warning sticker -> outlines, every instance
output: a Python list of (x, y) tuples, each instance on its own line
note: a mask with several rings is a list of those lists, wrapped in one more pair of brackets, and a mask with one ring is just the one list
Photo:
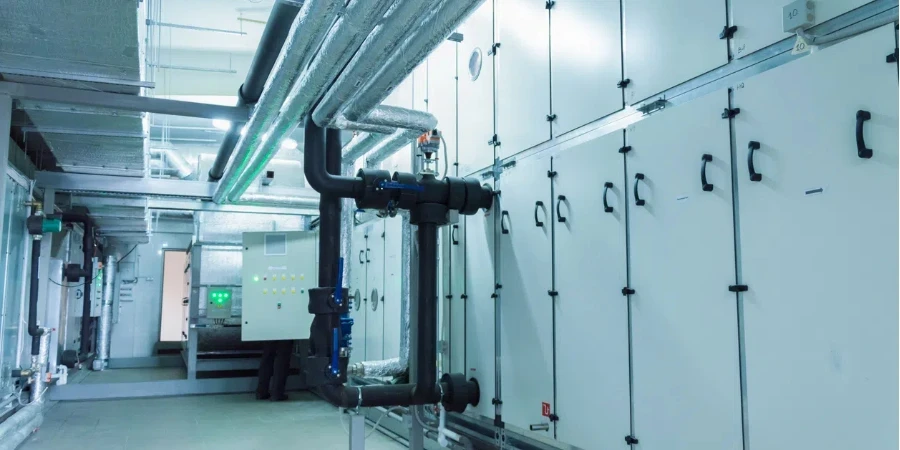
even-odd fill
[(551, 413), (551, 406), (550, 404), (546, 402), (542, 402), (541, 406), (542, 408), (542, 416), (547, 417), (549, 417)]

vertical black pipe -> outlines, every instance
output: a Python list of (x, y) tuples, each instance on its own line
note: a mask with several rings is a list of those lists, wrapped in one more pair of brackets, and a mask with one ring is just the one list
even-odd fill
[(418, 270), (417, 320), (416, 353), (416, 397), (422, 399), (434, 393), (436, 382), (436, 373), (437, 309), (437, 225), (433, 223), (418, 223), (417, 239), (419, 251)]
[[(320, 221), (319, 254), (320, 260), (319, 287), (334, 287), (337, 280), (337, 263), (340, 253), (340, 228), (341, 198), (331, 193), (322, 192), (320, 197), (319, 216)], [(329, 174), (340, 175), (341, 145), (340, 129), (327, 129), (325, 133), (325, 162), (326, 170)], [(307, 123), (307, 128), (314, 125), (311, 123)]]
[(93, 264), (94, 246), (93, 229), (92, 222), (86, 216), (82, 223), (84, 228), (84, 233), (82, 245), (84, 254), (83, 260), (84, 276), (84, 281), (83, 285), (84, 291), (81, 323), (80, 346), (80, 354), (87, 355), (90, 351), (93, 340), (91, 334), (91, 308), (92, 304), (91, 299), (93, 276)]
[(30, 277), (28, 313), (28, 334), (32, 337), (31, 352), (33, 356), (39, 354), (40, 337), (42, 332), (37, 324), (37, 315), (39, 284), (38, 278), (39, 270), (39, 262), (41, 250), (41, 240), (32, 240)]

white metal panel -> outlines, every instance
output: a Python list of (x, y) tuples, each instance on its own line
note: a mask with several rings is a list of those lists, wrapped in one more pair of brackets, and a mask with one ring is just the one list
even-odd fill
[(493, 298), (495, 279), (495, 258), (494, 243), (495, 217), (499, 210), (496, 205), (488, 212), (481, 211), (471, 216), (465, 216), (466, 265), (465, 270), (467, 299), (465, 311), (466, 323), (466, 376), (477, 380), (481, 391), (481, 400), (477, 407), (471, 407), (467, 410), (486, 417), (494, 417), (494, 408), (490, 401), (495, 395), (495, 303)]
[(367, 271), (367, 305), (368, 309), (366, 318), (367, 322), (366, 329), (366, 354), (368, 360), (381, 360), (384, 356), (384, 303), (382, 299), (384, 295), (384, 276), (385, 272), (384, 259), (385, 240), (384, 235), (384, 220), (380, 219), (371, 223), (366, 233), (368, 237), (366, 253)]
[(453, 297), (450, 302), (449, 311), (450, 363), (451, 373), (465, 373), (466, 341), (466, 310), (468, 299), (466, 288), (466, 277), (465, 226), (466, 220), (462, 217), (458, 224), (451, 224), (448, 228), (449, 236), (448, 243), (450, 260), (449, 275), (450, 287)]
[(494, 133), (494, 82), (493, 57), (488, 55), (493, 43), (493, 0), (487, 0), (460, 26), (459, 31), (464, 35), (464, 39), (459, 45), (459, 59), (460, 63), (458, 93), (459, 175), (468, 175), (491, 165), (494, 159), (494, 147), (488, 144)]
[(505, 158), (544, 142), (550, 139), (550, 127), (547, 117), (550, 112), (549, 19), (545, 0), (497, 0), (496, 20), (497, 26), (497, 40), (501, 45), (496, 54), (497, 132), (502, 145), (498, 148), (500, 158)]
[(344, 263), (351, 263), (349, 289), (350, 295), (354, 296), (351, 313), (354, 323), (352, 330), (352, 345), (351, 362), (366, 361), (366, 318), (368, 309), (365, 300), (367, 295), (366, 284), (367, 279), (365, 257), (366, 240), (364, 227), (356, 227), (352, 235), (350, 260)]
[[(623, 145), (622, 132), (616, 132), (566, 150), (553, 158), (555, 195), (564, 195), (566, 200), (560, 204), (560, 214), (567, 220), (555, 223), (556, 302), (557, 402), (553, 409), (561, 418), (556, 424), (557, 438), (562, 442), (582, 448), (619, 448), (630, 431), (630, 409), (627, 299), (621, 295), (621, 288), (627, 284), (626, 257), (624, 158), (618, 151)], [(604, 184), (614, 183), (607, 193), (607, 204), (614, 209), (610, 214), (603, 211)], [(589, 386), (591, 401), (585, 401), (586, 390)]]
[[(631, 287), (637, 293), (631, 296), (634, 428), (642, 449), (738, 450), (743, 449), (736, 296), (727, 290), (735, 281), (734, 237), (729, 122), (721, 118), (721, 111), (728, 107), (727, 91), (720, 91), (650, 117), (629, 127), (626, 132), (627, 143), (633, 148), (627, 154), (628, 184), (634, 190), (636, 173), (646, 177), (637, 183), (638, 197), (647, 203), (637, 206), (632, 194), (629, 212)], [(705, 165), (706, 178), (713, 191), (703, 191), (703, 154), (713, 157)]]
[[(788, 442), (802, 442), (803, 447), (827, 450), (865, 447), (881, 449), (898, 448), (898, 321), (898, 92), (896, 64), (886, 64), (884, 56), (895, 49), (894, 25), (888, 25), (747, 80), (734, 94), (735, 106), (742, 108), (734, 123), (738, 155), (738, 177), (742, 275), (750, 290), (743, 294), (748, 407), (749, 441), (754, 448), (780, 448)], [(871, 159), (858, 158), (854, 129), (858, 110), (870, 111), (872, 119), (864, 123), (865, 145), (874, 151)], [(750, 140), (762, 144), (754, 155), (755, 170), (763, 176), (760, 182), (748, 180), (747, 148)]]
[(389, 96), (381, 104), (406, 108), (412, 108), (414, 101), (414, 75), (410, 74), (403, 82), (396, 86)]
[(429, 110), (429, 91), (428, 87), (429, 81), (429, 77), (428, 58), (413, 70), (412, 76), (412, 100), (411, 107), (416, 110), (427, 111)]
[[(782, 20), (783, 8), (793, 0), (731, 0), (731, 10), (734, 24), (738, 26), (733, 39), (734, 53), (735, 57), (740, 58), (783, 39), (793, 37), (793, 34), (783, 32), (783, 25)], [(872, 0), (814, 0), (815, 23), (821, 23), (870, 2)]]
[(558, 136), (623, 108), (622, 93), (617, 85), (622, 75), (620, 0), (572, 0), (557, 2), (550, 11), (552, 108), (553, 114), (557, 116), (552, 123), (553, 136)]
[(726, 16), (726, 2), (722, 0), (623, 0), (624, 7), (625, 61), (625, 74), (630, 83), (626, 89), (626, 103), (636, 103), (664, 90), (700, 75), (728, 62), (726, 41), (718, 38), (725, 24)]
[[(445, 41), (428, 57), (428, 109), (438, 120), (438, 128), (441, 132), (448, 146), (449, 158), (447, 162), (449, 166), (448, 174), (455, 175), (454, 164), (457, 160), (457, 82), (456, 78), (457, 68), (457, 43), (452, 41)], [(441, 152), (439, 168), (443, 171), (443, 162), (444, 156)]]
[[(501, 322), (501, 379), (503, 390), (503, 419), (506, 424), (529, 430), (529, 425), (550, 424), (549, 418), (542, 415), (542, 403), (553, 403), (553, 301), (548, 292), (552, 287), (552, 216), (551, 182), (548, 173), (551, 168), (551, 160), (548, 156), (524, 159), (503, 173), (500, 205), (502, 209), (500, 282)], [(535, 432), (543, 436), (553, 436), (552, 426), (546, 431)]]
[(391, 358), (399, 355), (400, 337), (400, 310), (401, 262), (401, 216), (384, 219), (385, 236), (384, 241), (384, 301), (382, 305), (384, 317), (384, 358)]

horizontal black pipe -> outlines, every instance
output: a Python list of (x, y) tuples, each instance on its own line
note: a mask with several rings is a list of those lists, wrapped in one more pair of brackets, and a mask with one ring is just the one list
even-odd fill
[[(423, 401), (418, 401), (415, 397), (416, 386), (415, 384), (351, 386), (330, 384), (319, 387), (319, 391), (323, 398), (336, 406), (347, 408), (385, 406), (409, 406), (417, 404), (433, 404), (441, 401), (441, 390), (435, 386)], [(442, 384), (443, 390), (449, 390), (449, 386)]]
[(38, 279), (39, 267), (39, 262), (41, 250), (41, 240), (33, 240), (31, 252), (31, 265), (28, 312), (28, 334), (32, 337), (31, 352), (33, 356), (39, 354), (40, 337), (43, 333), (42, 329), (38, 327), (37, 322), (38, 293), (39, 285)]
[[(294, 21), (301, 6), (278, 0), (273, 6), (261, 37), (260, 42), (243, 83), (238, 91), (237, 106), (245, 106), (249, 104), (254, 104), (258, 101)], [(209, 172), (209, 181), (217, 181), (221, 179), (240, 136), (240, 131), (243, 125), (236, 123), (227, 132)]]

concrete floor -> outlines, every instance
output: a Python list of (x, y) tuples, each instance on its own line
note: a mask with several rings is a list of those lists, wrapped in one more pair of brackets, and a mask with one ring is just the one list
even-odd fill
[[(216, 450), (295, 449), (324, 450), (348, 448), (348, 436), (342, 427), (337, 410), (314, 395), (306, 392), (290, 393), (290, 401), (277, 403), (255, 400), (252, 394), (219, 395), (81, 402), (59, 402), (46, 412), (43, 427), (20, 447), (25, 450), (56, 450), (76, 445), (95, 450), (157, 449), (161, 450), (202, 449)], [(403, 445), (378, 432), (366, 440), (367, 450), (405, 449)]]
[(171, 368), (149, 368), (127, 369), (109, 369), (102, 371), (85, 371), (85, 376), (77, 382), (83, 384), (91, 384), (110, 383), (133, 382), (158, 381), (186, 379), (187, 375), (186, 370), (182, 367), (175, 367)]

